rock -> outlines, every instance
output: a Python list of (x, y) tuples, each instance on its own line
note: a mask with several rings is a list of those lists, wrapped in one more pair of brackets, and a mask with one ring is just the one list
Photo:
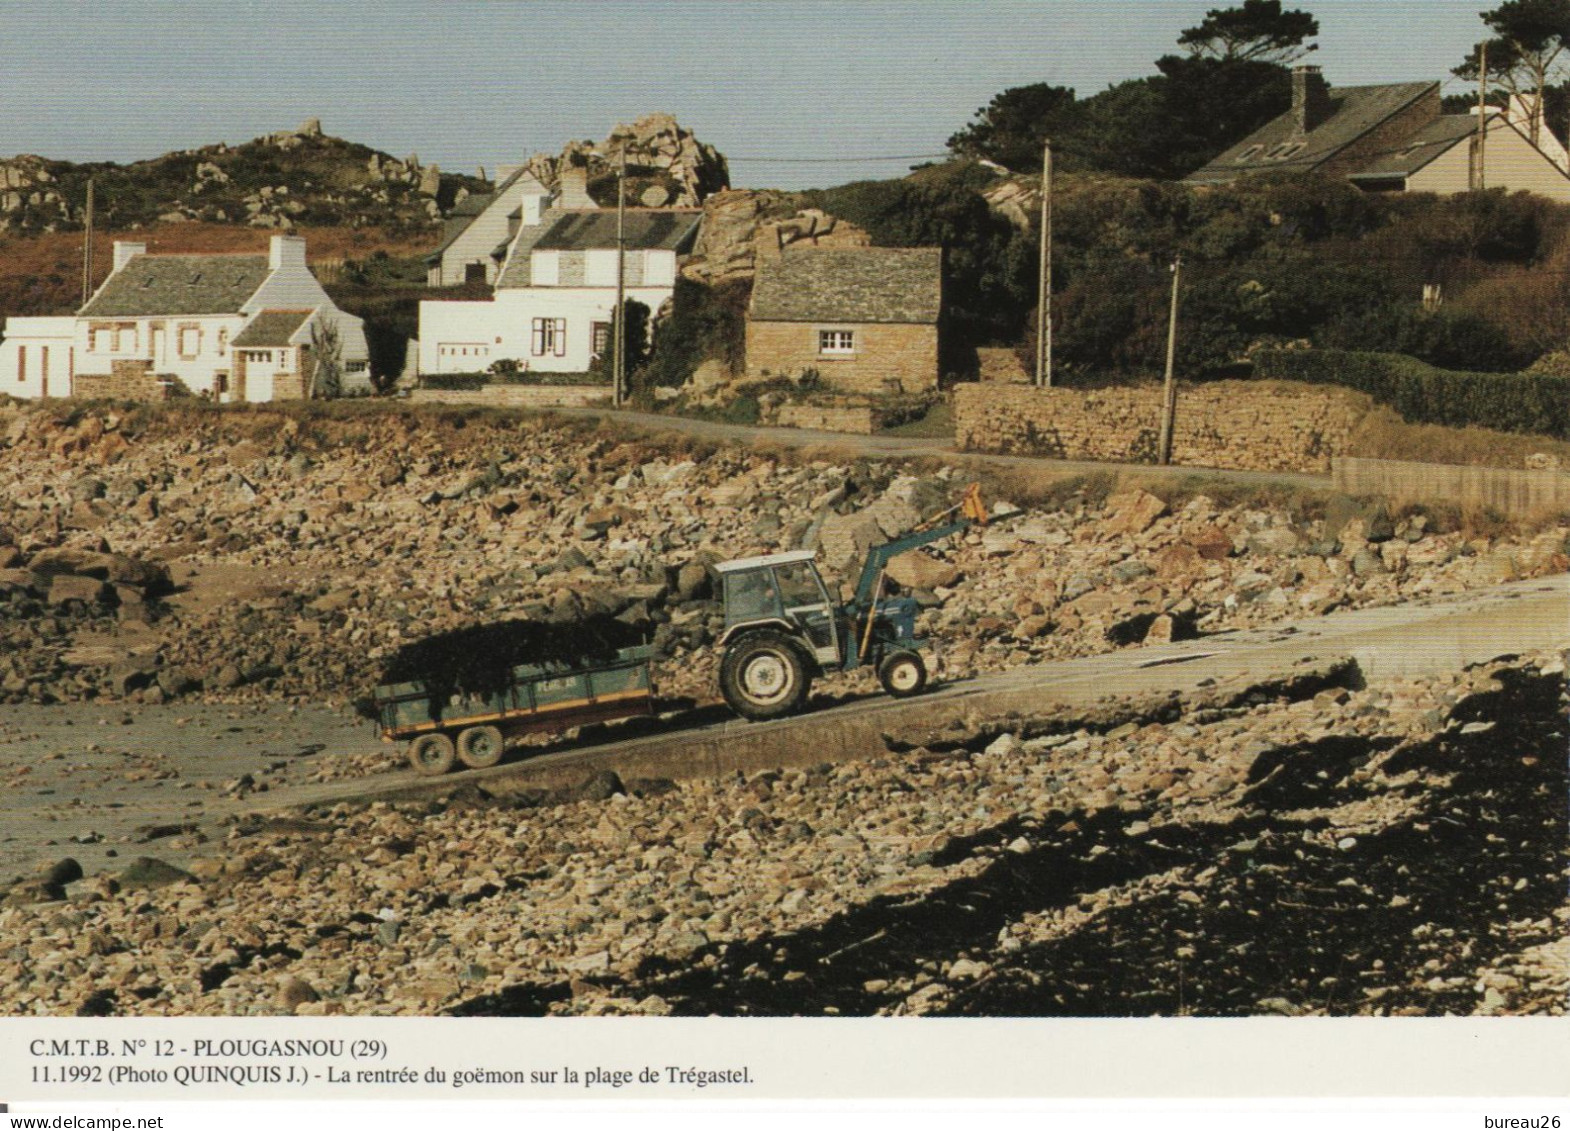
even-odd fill
[(1139, 534), (1147, 530), (1158, 518), (1167, 513), (1167, 506), (1164, 501), (1145, 491), (1137, 489), (1132, 491), (1111, 496), (1106, 501), (1107, 516), (1101, 528), (1108, 534)]
[(1223, 561), (1234, 553), (1233, 541), (1227, 533), (1214, 525), (1208, 525), (1188, 536), (1187, 543), (1203, 561)]
[(1388, 572), (1382, 557), (1377, 551), (1366, 547), (1358, 551), (1353, 557), (1351, 564), (1353, 572), (1358, 576), (1363, 577), (1379, 575)]
[(278, 1007), (286, 1013), (293, 1014), (304, 1004), (321, 1000), (319, 994), (311, 985), (298, 976), (286, 976), (280, 981), (276, 1000)]
[(933, 589), (952, 586), (960, 579), (961, 573), (955, 566), (914, 549), (896, 556), (888, 562), (887, 575), (905, 589)]
[(137, 857), (118, 876), (119, 884), (125, 889), (161, 887), (176, 883), (195, 882), (195, 878), (190, 873), (156, 858), (148, 857)]
[(83, 870), (79, 862), (73, 858), (66, 857), (47, 867), (41, 874), (41, 879), (44, 884), (55, 886), (61, 886), (72, 883), (83, 878)]
[(110, 591), (105, 582), (91, 577), (62, 574), (54, 577), (50, 583), (47, 600), (50, 605), (57, 606), (75, 602), (91, 605), (95, 605), (106, 599)]

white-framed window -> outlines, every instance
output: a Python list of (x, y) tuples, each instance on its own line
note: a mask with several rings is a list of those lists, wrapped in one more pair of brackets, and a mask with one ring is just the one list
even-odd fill
[(855, 354), (855, 331), (851, 329), (819, 329), (818, 334), (818, 354), (828, 356), (843, 356)]
[(137, 344), (137, 331), (135, 322), (95, 323), (89, 326), (89, 352), (107, 351), (113, 353), (134, 352)]
[(229, 332), (227, 328), (220, 328), (218, 332), (216, 347), (218, 356), (222, 357), (226, 355), (229, 337)]
[(566, 318), (534, 318), (532, 324), (532, 346), (531, 351), (533, 356), (564, 356), (566, 351)]
[(184, 359), (194, 358), (199, 354), (201, 343), (201, 331), (199, 327), (194, 325), (183, 325), (178, 328), (177, 335), (177, 346), (180, 357)]

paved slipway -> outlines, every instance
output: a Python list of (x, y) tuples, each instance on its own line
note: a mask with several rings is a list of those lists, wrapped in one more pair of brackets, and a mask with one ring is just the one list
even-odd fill
[(426, 780), (401, 767), (367, 777), (308, 782), (318, 760), (378, 751), (370, 725), (331, 708), (84, 704), (10, 707), (0, 729), (0, 770), (9, 786), (0, 797), (0, 883), (69, 854), (91, 875), (148, 852), (181, 864), (216, 850), (242, 816), (338, 802), (419, 797), (476, 787), (488, 796), (575, 787), (609, 771), (627, 780), (700, 778), (874, 757), (914, 746), (943, 727), (1000, 730), (1008, 720), (1061, 708), (1093, 709), (1098, 702), (1188, 694), (1207, 685), (1326, 679), (1326, 670), (1353, 661), (1358, 683), (1449, 673), (1502, 655), (1570, 649), (1570, 577), (1561, 575), (1395, 606), (1341, 612), (1305, 621), (1022, 668), (1009, 673), (943, 685), (916, 699), (898, 701), (879, 696), (817, 707), (804, 716), (766, 724), (743, 723), (717, 707), (585, 734), (527, 758), (515, 756), (498, 767)]

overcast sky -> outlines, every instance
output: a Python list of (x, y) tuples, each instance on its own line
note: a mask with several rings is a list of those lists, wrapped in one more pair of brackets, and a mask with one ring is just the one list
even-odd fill
[[(58, 159), (130, 161), (222, 141), (236, 143), (319, 116), (327, 133), (460, 172), (558, 149), (570, 138), (602, 139), (617, 122), (665, 110), (729, 157), (734, 184), (796, 188), (899, 174), (911, 161), (848, 161), (857, 158), (941, 153), (946, 138), (1002, 88), (1043, 81), (1074, 87), (1083, 98), (1119, 80), (1152, 73), (1152, 62), (1220, 0), (922, 0), (818, 3), (711, 0), (480, 3), (473, 0), (266, 0), (89, 3), (0, 0), (0, 39), (6, 59), (0, 105), (0, 154), (35, 153)], [(1321, 21), (1317, 62), (1333, 85), (1443, 78), (1483, 31), (1478, 0), (1296, 0)]]

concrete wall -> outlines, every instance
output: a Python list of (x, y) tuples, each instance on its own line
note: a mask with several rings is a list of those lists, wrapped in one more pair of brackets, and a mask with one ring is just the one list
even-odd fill
[(1466, 507), (1490, 507), (1512, 516), (1525, 517), (1570, 512), (1570, 473), (1556, 470), (1539, 471), (1338, 457), (1333, 462), (1332, 475), (1336, 489), (1350, 495), (1380, 494), (1398, 501), (1424, 501), (1447, 500)]
[(11, 317), (5, 321), (4, 340), (0, 342), (0, 394), (27, 399), (42, 397), (66, 397), (71, 395), (75, 353), (74, 344), (75, 319), (71, 317)]
[[(780, 322), (749, 320), (746, 330), (746, 375), (750, 381), (783, 374), (798, 375), (808, 369), (815, 369), (826, 386), (845, 392), (882, 393), (896, 387), (898, 391), (914, 392), (937, 388), (939, 372), (937, 326), (929, 324)], [(855, 333), (855, 353), (847, 355), (821, 354), (818, 349), (820, 329), (849, 329)]]
[(497, 384), (474, 390), (414, 389), (410, 395), (410, 402), (417, 404), (477, 405), (500, 408), (529, 408), (580, 407), (598, 402), (608, 402), (611, 396), (609, 385), (577, 386), (550, 386)]
[[(1494, 120), (1488, 132), (1485, 154), (1487, 187), (1529, 191), (1562, 202), (1570, 202), (1570, 179), (1513, 127)], [(1468, 192), (1471, 167), (1471, 147), (1469, 138), (1453, 146), (1407, 180), (1407, 190), (1450, 194)]]
[[(1172, 462), (1182, 466), (1327, 473), (1333, 456), (1346, 451), (1355, 426), (1371, 405), (1366, 396), (1342, 389), (1237, 381), (1178, 387)], [(1114, 462), (1152, 462), (1157, 456), (1162, 394), (1159, 385), (1094, 390), (967, 384), (955, 388), (956, 445), (963, 449)]]

